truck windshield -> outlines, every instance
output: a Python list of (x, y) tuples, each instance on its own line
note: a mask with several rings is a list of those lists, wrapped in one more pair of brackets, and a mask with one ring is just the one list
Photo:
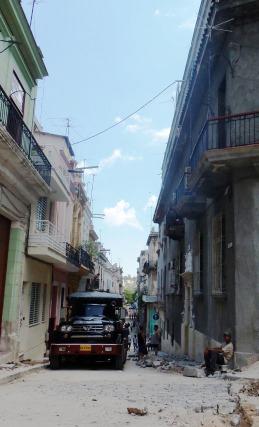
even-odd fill
[(103, 304), (92, 304), (78, 303), (74, 305), (73, 304), (72, 312), (72, 316), (75, 317), (75, 316), (82, 317), (103, 317), (103, 313), (105, 305)]

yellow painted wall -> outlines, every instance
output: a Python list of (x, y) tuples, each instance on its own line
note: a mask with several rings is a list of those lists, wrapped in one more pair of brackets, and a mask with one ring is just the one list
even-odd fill
[[(52, 266), (30, 258), (26, 258), (23, 281), (23, 289), (21, 301), (20, 316), (21, 320), (19, 354), (23, 354), (23, 359), (41, 360), (43, 357), (46, 349), (45, 342), (45, 336), (48, 328), (51, 291), (52, 270)], [(31, 300), (31, 286), (32, 282), (36, 283), (47, 284), (47, 293), (45, 311), (45, 321), (41, 322), (42, 304), (42, 297), (40, 304), (40, 315), (39, 324), (31, 326), (29, 326), (30, 298)]]

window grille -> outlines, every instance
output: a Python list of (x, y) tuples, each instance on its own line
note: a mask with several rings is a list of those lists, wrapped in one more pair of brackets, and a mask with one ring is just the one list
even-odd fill
[(224, 216), (220, 213), (214, 217), (212, 226), (213, 246), (212, 263), (213, 283), (213, 293), (217, 294), (225, 292), (225, 220)]
[(32, 283), (31, 288), (31, 298), (30, 303), (29, 322), (29, 326), (37, 325), (39, 323), (40, 311), (41, 288), (41, 285), (38, 283)]
[(42, 221), (45, 221), (47, 217), (47, 198), (45, 197), (40, 197), (38, 200), (36, 210), (36, 229), (39, 231), (43, 231), (45, 230), (46, 224)]
[(47, 292), (47, 286), (45, 283), (42, 287), (42, 316), (41, 321), (44, 322), (45, 322), (46, 318), (46, 308)]

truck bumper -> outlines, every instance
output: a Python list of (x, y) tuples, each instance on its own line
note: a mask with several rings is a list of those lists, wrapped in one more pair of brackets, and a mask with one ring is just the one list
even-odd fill
[(85, 344), (81, 343), (73, 344), (69, 344), (65, 343), (65, 344), (59, 343), (61, 344), (51, 344), (50, 351), (50, 356), (80, 356), (84, 357), (103, 356), (107, 357), (112, 356), (119, 356), (123, 354), (123, 344)]

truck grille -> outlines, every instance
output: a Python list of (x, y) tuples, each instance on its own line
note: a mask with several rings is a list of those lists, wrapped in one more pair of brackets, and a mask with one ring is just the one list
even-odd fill
[(103, 326), (101, 325), (73, 325), (72, 328), (72, 333), (88, 334), (97, 333), (102, 333), (103, 331)]

